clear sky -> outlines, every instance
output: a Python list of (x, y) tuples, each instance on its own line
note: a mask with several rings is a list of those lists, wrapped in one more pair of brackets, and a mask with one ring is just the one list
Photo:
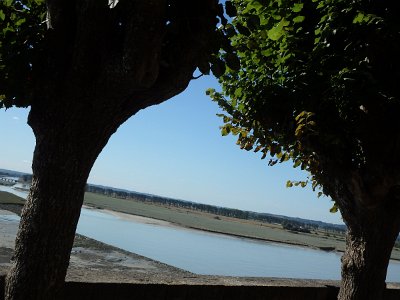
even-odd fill
[[(151, 107), (139, 112), (119, 128), (98, 158), (92, 170), (88, 182), (147, 193), (221, 206), (304, 218), (336, 223), (342, 223), (339, 213), (334, 214), (328, 213), (332, 203), (329, 198), (323, 197), (319, 198), (310, 188), (286, 188), (286, 180), (301, 180), (306, 178), (307, 174), (299, 169), (294, 169), (291, 162), (280, 164), (270, 168), (267, 164), (268, 158), (262, 161), (259, 154), (242, 150), (235, 144), (236, 140), (233, 136), (222, 137), (219, 128), (223, 121), (215, 115), (220, 111), (217, 105), (205, 95), (205, 90), (210, 87), (219, 88), (217, 80), (210, 76), (203, 76), (202, 78), (192, 81), (186, 91), (160, 105)], [(0, 134), (2, 142), (0, 148), (0, 168), (31, 172), (31, 162), (35, 141), (32, 131), (26, 123), (28, 109), (0, 110)]]

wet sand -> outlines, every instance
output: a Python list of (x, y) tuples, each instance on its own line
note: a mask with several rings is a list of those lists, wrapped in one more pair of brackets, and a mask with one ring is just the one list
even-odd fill
[[(339, 286), (340, 282), (332, 280), (316, 280), (281, 278), (243, 277), (199, 275), (129, 252), (77, 234), (71, 254), (66, 280), (71, 281), (98, 282), (141, 283), (166, 284), (224, 285), (272, 286), (291, 286), (314, 287)], [(0, 219), (0, 275), (6, 274), (11, 265), (10, 260), (13, 254), (14, 242), (19, 222), (5, 222)], [(165, 226), (178, 227), (178, 225), (165, 221), (107, 210), (99, 210), (112, 214), (121, 218), (147, 224), (155, 224)], [(0, 215), (11, 215), (14, 213), (0, 209)], [(400, 284), (388, 283), (388, 287), (399, 289)]]
[[(103, 282), (173, 284), (218, 285), (251, 285), (258, 286), (262, 285), (275, 286), (303, 286), (322, 287), (328, 285), (339, 285), (338, 281), (329, 281), (272, 278), (218, 276), (199, 275), (144, 257), (100, 242), (77, 234), (75, 238), (74, 246), (71, 252), (70, 263), (67, 274), (66, 281)], [(6, 274), (11, 265), (10, 259), (13, 253), (14, 241), (18, 227), (18, 221), (13, 222), (5, 221), (0, 218), (0, 275)], [(154, 219), (107, 211), (119, 217), (133, 220), (149, 224), (156, 224), (166, 226), (178, 226), (171, 223)], [(0, 209), (0, 215), (11, 215), (12, 213)]]
[[(179, 280), (198, 276), (188, 272), (150, 259), (94, 240), (77, 234), (75, 240), (70, 259), (70, 264), (67, 275), (67, 280), (74, 281), (107, 282), (169, 282), (173, 278)], [(0, 218), (0, 274), (5, 274), (11, 265), (10, 261), (12, 256), (15, 243), (15, 239), (18, 228), (18, 221), (14, 221), (2, 218)], [(5, 210), (0, 210), (0, 216), (11, 216), (16, 214)], [(146, 222), (149, 220), (141, 220)]]

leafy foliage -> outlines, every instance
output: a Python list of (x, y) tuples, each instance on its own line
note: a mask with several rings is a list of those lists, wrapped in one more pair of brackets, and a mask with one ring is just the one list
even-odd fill
[[(35, 92), (42, 84), (44, 71), (57, 64), (48, 57), (53, 56), (62, 61), (69, 62), (68, 54), (72, 55), (74, 46), (80, 47), (79, 42), (73, 32), (79, 24), (75, 24), (79, 7), (85, 4), (69, 4), (70, 9), (75, 11), (70, 14), (66, 32), (72, 36), (63, 36), (65, 45), (57, 45), (66, 53), (59, 54), (53, 49), (54, 35), (61, 34), (55, 32), (47, 19), (47, 10), (45, 0), (5, 0), (0, 2), (0, 107), (8, 108), (12, 106), (23, 107), (29, 106), (32, 102)], [(209, 20), (213, 20), (227, 23), (222, 6), (218, 1), (210, 1), (202, 6), (209, 7), (210, 15), (195, 10), (186, 4), (176, 0), (168, 0), (160, 4), (165, 6), (163, 13), (165, 27), (162, 32), (163, 39), (162, 67), (173, 67), (176, 62), (177, 57), (182, 57), (176, 49), (169, 49), (184, 36), (188, 39), (208, 26)], [(109, 38), (108, 43), (98, 44), (97, 54), (107, 48), (107, 56), (123, 56), (124, 43), (128, 43), (131, 24), (136, 4), (128, 0), (122, 1), (111, 1), (108, 6), (109, 10), (104, 16), (102, 26), (97, 26), (98, 32), (93, 32), (93, 36), (99, 35), (100, 31)], [(216, 53), (220, 48), (220, 43), (229, 43), (226, 37), (218, 32), (211, 32), (207, 40), (193, 38), (197, 44), (207, 47), (206, 51), (199, 51), (197, 65), (202, 74), (209, 74), (211, 69), (222, 74), (223, 63), (215, 57), (211, 57), (211, 53)], [(61, 77), (60, 81), (64, 80), (61, 69), (54, 77)], [(107, 6), (107, 2), (98, 2), (99, 7)], [(231, 4), (230, 13), (234, 13), (235, 7)], [(132, 60), (125, 57), (124, 60), (128, 62)], [(123, 68), (130, 69), (126, 64)], [(219, 7), (219, 14), (215, 13)], [(196, 25), (189, 25), (195, 21)], [(65, 59), (59, 55), (65, 55)]]
[[(272, 158), (269, 165), (292, 160), (295, 166), (310, 172), (309, 181), (296, 183), (302, 186), (310, 182), (314, 190), (321, 185), (325, 194), (331, 195), (333, 179), (343, 180), (354, 170), (364, 171), (369, 174), (375, 174), (387, 160), (389, 154), (393, 160), (393, 145), (398, 138), (399, 129), (400, 97), (397, 85), (400, 78), (400, 60), (398, 55), (400, 48), (400, 26), (396, 19), (395, 4), (391, 1), (377, 1), (309, 0), (303, 1), (281, 0), (268, 1), (260, 0), (233, 0), (238, 14), (230, 23), (220, 29), (230, 39), (230, 45), (219, 54), (219, 59), (225, 63), (225, 72), (214, 72), (222, 85), (222, 93), (211, 89), (206, 91), (226, 113), (220, 115), (224, 123), (221, 129), (222, 135), (232, 134), (237, 136), (237, 143), (242, 149), (263, 153), (262, 160), (269, 154)], [(231, 64), (234, 56), (238, 61)], [(288, 186), (295, 185), (289, 181)]]
[(20, 0), (16, 1), (10, 0), (0, 1), (0, 104), (0, 108), (4, 106), (7, 108), (13, 105), (25, 107), (29, 105), (33, 87), (33, 67), (39, 54), (46, 27), (45, 20), (46, 13), (44, 0)]

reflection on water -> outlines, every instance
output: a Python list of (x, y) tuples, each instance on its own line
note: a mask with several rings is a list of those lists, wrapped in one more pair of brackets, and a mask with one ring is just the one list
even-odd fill
[[(77, 232), (84, 235), (114, 246), (199, 274), (238, 276), (273, 277), (327, 279), (340, 279), (340, 254), (315, 250), (304, 248), (257, 241), (187, 229), (149, 224), (145, 224), (131, 220), (122, 219), (110, 214), (90, 209), (82, 209)], [(387, 282), (400, 282), (400, 262), (391, 261), (388, 271)], [(0, 190), (4, 190), (8, 187), (0, 186)], [(9, 221), (14, 221), (12, 217)]]

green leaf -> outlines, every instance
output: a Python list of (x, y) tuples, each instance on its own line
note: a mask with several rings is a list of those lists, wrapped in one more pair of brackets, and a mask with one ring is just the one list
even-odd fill
[(241, 89), (240, 87), (236, 89), (234, 93), (235, 96), (237, 97), (241, 97), (242, 93), (242, 87)]
[(267, 57), (271, 56), (273, 54), (273, 50), (271, 48), (267, 48), (269, 49), (263, 50), (262, 49), (261, 54)]
[(288, 25), (288, 21), (287, 21), (284, 19), (282, 19), (279, 23), (268, 31), (268, 37), (272, 40), (276, 41), (283, 36), (285, 32), (284, 30), (284, 26)]
[(15, 22), (15, 26), (17, 26), (17, 27), (24, 23), (26, 20), (25, 18), (23, 18), (19, 19), (19, 20)]
[(295, 131), (295, 136), (297, 137), (301, 136), (304, 132), (304, 129), (306, 125), (305, 124), (301, 124), (298, 126), (297, 127)]
[(300, 166), (301, 162), (301, 160), (296, 160), (293, 166), (293, 168), (298, 168), (296, 167)]
[(239, 134), (240, 130), (239, 128), (234, 127), (232, 128), (231, 129), (231, 133), (236, 136), (237, 135)]
[(225, 115), (223, 118), (223, 122), (226, 123), (230, 122), (231, 120), (231, 118)]
[(286, 184), (286, 186), (287, 188), (292, 187), (293, 187), (293, 184), (289, 179)]
[(0, 19), (4, 21), (5, 19), (5, 15), (3, 11), (1, 9), (0, 12)]
[(359, 12), (353, 20), (354, 25), (355, 24), (358, 23), (362, 23), (365, 15), (361, 12)]
[(279, 28), (275, 27), (274, 27), (268, 31), (268, 37), (272, 40), (277, 41), (283, 34), (283, 30)]
[(248, 5), (247, 10), (254, 9), (257, 11), (261, 9), (262, 9), (263, 6), (262, 5), (259, 1), (255, 0), (251, 1)]
[(206, 91), (206, 95), (209, 95), (207, 96), (212, 95), (215, 93), (215, 89), (211, 88), (208, 88)]
[(302, 3), (295, 3), (292, 9), (292, 11), (298, 13), (296, 12), (300, 12), (303, 8), (304, 4)]
[(221, 127), (221, 132), (222, 136), (227, 136), (230, 132), (230, 127), (228, 126), (225, 126)]
[(294, 18), (293, 21), (295, 23), (299, 23), (304, 21), (305, 17), (303, 16), (298, 16)]
[(329, 213), (335, 213), (338, 211), (338, 207), (335, 202), (334, 204), (329, 211), (331, 212)]

